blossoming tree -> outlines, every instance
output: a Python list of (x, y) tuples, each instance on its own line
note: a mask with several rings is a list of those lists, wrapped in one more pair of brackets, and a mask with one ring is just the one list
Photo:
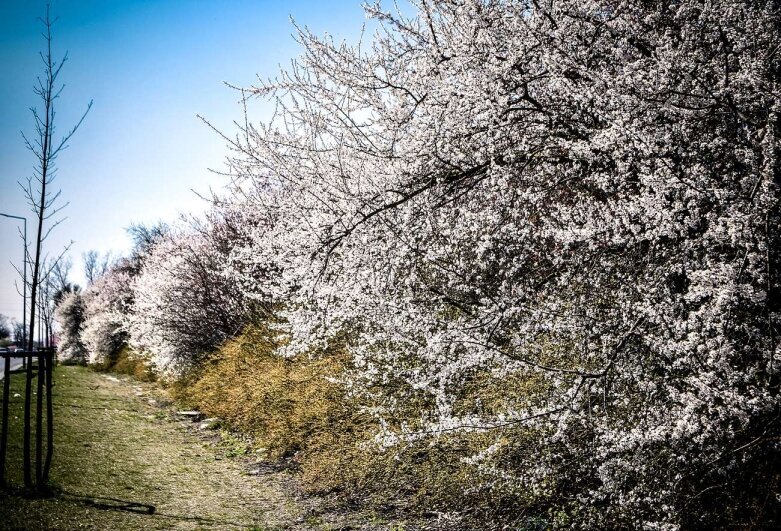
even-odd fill
[[(577, 518), (586, 527), (609, 523), (660, 528), (705, 524), (726, 496), (748, 507), (756, 492), (741, 492), (739, 475), (757, 473), (777, 456), (779, 286), (778, 282), (780, 21), (777, 1), (656, 2), (538, 1), (502, 2), (420, 0), (415, 17), (368, 7), (379, 28), (369, 47), (341, 45), (300, 30), (305, 55), (276, 78), (243, 93), (278, 101), (273, 122), (243, 127), (232, 142), (235, 201), (272, 215), (274, 221), (233, 252), (248, 268), (279, 268), (274, 294), (284, 301), (291, 351), (302, 350), (349, 330), (350, 349), (359, 368), (356, 388), (404, 381), (408, 396), (422, 393), (427, 399), (415, 427), (390, 425), (379, 441), (391, 444), (472, 431), (495, 433), (495, 441), (470, 460), (488, 482), (508, 482), (562, 504), (576, 499), (585, 507)], [(498, 410), (486, 411), (477, 400), (465, 405), (466, 391), (477, 377), (517, 382), (524, 390)], [(537, 441), (524, 446), (505, 434), (511, 428)], [(395, 401), (386, 401), (377, 415), (391, 417)]]

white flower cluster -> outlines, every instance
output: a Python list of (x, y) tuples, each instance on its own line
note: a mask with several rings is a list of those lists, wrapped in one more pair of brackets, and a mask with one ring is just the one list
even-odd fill
[(245, 317), (251, 311), (233, 282), (229, 282), (221, 273), (225, 266), (225, 243), (234, 236), (227, 233), (224, 225), (197, 226), (188, 230), (169, 233), (151, 248), (132, 284), (134, 303), (127, 320), (129, 343), (135, 351), (148, 354), (154, 368), (163, 374), (173, 376), (193, 367), (203, 356), (240, 331)]
[[(391, 419), (412, 395), (428, 398), (415, 428), (388, 428), (377, 440), (397, 444), (461, 432), (497, 432), (496, 440), (469, 462), (538, 493), (557, 488), (557, 500), (577, 500), (582, 527), (708, 528), (724, 501), (742, 494), (767, 462), (778, 462), (779, 353), (779, 94), (781, 23), (777, 1), (664, 2), (420, 0), (414, 17), (367, 7), (380, 28), (370, 46), (347, 46), (300, 31), (305, 55), (276, 79), (243, 92), (278, 102), (273, 122), (255, 126), (249, 118), (231, 145), (232, 187), (214, 210), (240, 228), (220, 245), (199, 236), (180, 236), (157, 246), (133, 286), (135, 301), (130, 317), (131, 343), (154, 353), (156, 365), (171, 371), (193, 360), (177, 349), (200, 319), (210, 347), (230, 333), (213, 310), (246, 315), (235, 301), (274, 301), (283, 319), (288, 353), (301, 352), (346, 336), (357, 370), (349, 385), (354, 392), (397, 389), (371, 413)], [(461, 397), (479, 375), (527, 386), (501, 413), (464, 409)], [(526, 429), (538, 437), (535, 453), (497, 444), (508, 428)]]
[(87, 350), (89, 364), (102, 364), (110, 361), (127, 340), (126, 325), (132, 301), (131, 281), (132, 277), (128, 267), (129, 263), (125, 261), (118, 264), (106, 274), (86, 289), (83, 295), (85, 308), (82, 340)]

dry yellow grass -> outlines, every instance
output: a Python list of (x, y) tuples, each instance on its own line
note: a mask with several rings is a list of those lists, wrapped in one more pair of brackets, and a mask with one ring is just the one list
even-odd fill
[[(299, 468), (304, 487), (313, 492), (338, 491), (378, 507), (441, 509), (538, 504), (545, 495), (519, 491), (512, 481), (505, 481), (501, 464), (487, 479), (463, 458), (477, 455), (493, 444), (499, 462), (511, 463), (518, 455), (533, 452), (540, 435), (518, 426), (484, 432), (462, 433), (457, 432), (383, 449), (372, 442), (378, 428), (376, 421), (361, 411), (372, 404), (350, 396), (342, 383), (351, 371), (351, 360), (345, 349), (338, 346), (285, 359), (277, 354), (280, 343), (263, 323), (247, 326), (240, 336), (226, 343), (198, 370), (172, 386), (173, 394), (182, 402), (224, 422), (231, 428), (252, 436), (258, 447), (265, 448), (269, 458), (291, 458)], [(462, 413), (495, 414), (520, 401), (532, 401), (546, 390), (546, 385), (533, 375), (523, 374), (495, 377), (488, 372), (478, 372), (456, 401), (456, 408)], [(387, 419), (391, 428), (420, 426), (421, 414), (430, 406), (428, 397), (401, 380), (389, 382), (377, 395), (398, 404), (398, 418)]]
[(125, 345), (109, 360), (103, 364), (93, 365), (92, 367), (97, 370), (103, 372), (113, 372), (130, 376), (139, 381), (146, 382), (151, 382), (156, 380), (155, 375), (150, 365), (142, 356), (138, 356), (129, 346)]
[(225, 422), (232, 428), (252, 436), (259, 448), (265, 448), (270, 458), (293, 458), (301, 468), (304, 483), (310, 491), (328, 491), (359, 484), (361, 475), (353, 464), (363, 455), (358, 446), (369, 437), (372, 425), (368, 417), (360, 413), (359, 403), (349, 396), (340, 381), (349, 367), (349, 358), (343, 349), (335, 347), (322, 352), (306, 353), (290, 358), (279, 357), (276, 352), (280, 345), (264, 324), (255, 324), (247, 327), (243, 334), (222, 346), (204, 366), (172, 386), (171, 392), (179, 400)]

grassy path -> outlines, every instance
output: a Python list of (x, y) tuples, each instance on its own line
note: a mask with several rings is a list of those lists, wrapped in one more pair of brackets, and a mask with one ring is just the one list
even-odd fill
[[(343, 527), (312, 516), (312, 512), (291, 494), (290, 479), (284, 471), (251, 470), (252, 461), (241, 445), (215, 441), (216, 436), (200, 435), (192, 422), (177, 420), (172, 413), (156, 404), (155, 387), (93, 372), (85, 368), (60, 366), (55, 373), (55, 455), (51, 477), (55, 490), (55, 496), (42, 500), (26, 499), (18, 493), (0, 494), (0, 529), (258, 529), (336, 529)], [(9, 442), (10, 478), (14, 486), (21, 485), (21, 396), (15, 396), (11, 403), (12, 435)], [(12, 391), (21, 394), (22, 378), (13, 378)]]

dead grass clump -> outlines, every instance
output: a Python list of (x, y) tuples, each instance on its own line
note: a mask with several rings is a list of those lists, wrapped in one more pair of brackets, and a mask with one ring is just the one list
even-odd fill
[[(362, 468), (361, 473), (353, 475), (347, 486), (352, 496), (374, 507), (387, 507), (409, 514), (437, 512), (460, 514), (464, 519), (463, 524), (467, 529), (474, 523), (488, 520), (513, 524), (519, 514), (545, 515), (545, 521), (550, 521), (548, 510), (558, 488), (542, 466), (549, 450), (543, 443), (547, 436), (539, 430), (519, 424), (508, 423), (502, 427), (480, 429), (473, 426), (440, 433), (429, 433), (421, 420), (432, 405), (406, 382), (395, 380), (392, 385), (386, 383), (382, 390), (385, 400), (397, 404), (395, 418), (384, 418), (391, 431), (400, 432), (403, 425), (409, 437), (385, 449), (368, 441), (350, 463), (353, 468)], [(534, 373), (524, 372), (496, 375), (487, 370), (477, 370), (470, 381), (460, 389), (453, 404), (454, 412), (460, 415), (496, 416), (520, 405), (534, 405), (549, 389), (549, 385)], [(527, 482), (525, 476), (532, 473), (547, 476), (540, 487)]]
[(342, 381), (350, 365), (350, 358), (343, 348), (334, 347), (321, 352), (306, 353), (290, 358), (284, 358), (275, 353), (281, 344), (264, 324), (252, 324), (241, 335), (227, 342), (196, 371), (173, 385), (171, 390), (174, 397), (210, 416), (218, 417), (230, 427), (252, 436), (259, 447), (265, 448), (270, 458), (292, 458), (301, 469), (305, 483), (312, 490), (337, 490), (356, 480), (348, 463), (360, 453), (359, 444), (369, 436), (370, 420), (361, 414), (358, 402), (349, 396)]
[[(475, 518), (494, 518), (498, 512), (517, 514), (530, 510), (540, 513), (555, 489), (531, 490), (516, 474), (539, 458), (543, 435), (520, 425), (497, 430), (457, 431), (425, 437), (383, 448), (373, 439), (380, 429), (377, 420), (365, 412), (392, 402), (396, 418), (383, 417), (390, 431), (425, 429), (421, 421), (432, 405), (430, 396), (401, 379), (394, 379), (377, 389), (367, 389), (364, 398), (353, 397), (342, 382), (350, 378), (353, 363), (345, 348), (338, 346), (289, 358), (279, 356), (280, 341), (263, 323), (248, 326), (240, 336), (227, 342), (196, 370), (170, 388), (176, 399), (213, 417), (219, 417), (224, 425), (253, 437), (269, 458), (288, 458), (298, 466), (304, 486), (311, 492), (338, 492), (347, 499), (379, 509), (388, 509), (412, 513), (429, 511), (468, 512)], [(453, 406), (461, 414), (497, 414), (517, 404), (530, 404), (550, 390), (544, 381), (532, 374), (494, 376), (488, 371), (478, 371), (462, 390)]]
[(139, 356), (127, 345), (123, 345), (121, 349), (103, 364), (98, 364), (93, 366), (96, 370), (104, 372), (111, 372), (128, 375), (140, 381), (147, 382), (155, 381), (156, 377), (151, 367), (143, 357)]

